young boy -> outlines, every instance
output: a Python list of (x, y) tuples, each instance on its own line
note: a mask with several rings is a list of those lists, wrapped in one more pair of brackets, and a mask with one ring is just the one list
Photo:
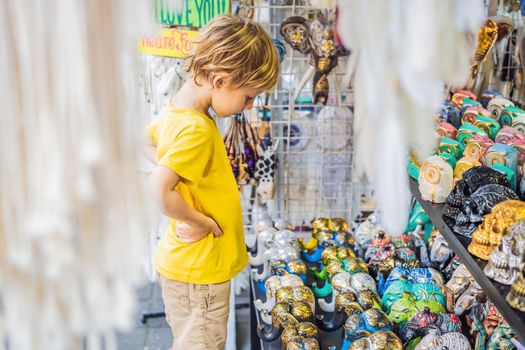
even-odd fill
[(218, 117), (227, 117), (252, 107), (254, 98), (261, 92), (271, 90), (276, 84), (278, 77), (278, 57), (270, 37), (259, 24), (236, 17), (221, 16), (211, 21), (197, 40), (194, 52), (188, 59), (186, 67), (190, 77), (171, 101), (166, 112), (157, 120), (148, 126), (150, 159), (158, 160), (158, 166), (150, 177), (151, 187), (161, 203), (165, 214), (170, 217), (169, 230), (160, 243), (156, 263), (160, 278), (167, 319), (174, 336), (173, 349), (197, 350), (224, 348), (229, 310), (230, 280), (246, 266), (248, 259), (245, 245), (239, 192), (221, 136), (209, 112), (210, 106)]

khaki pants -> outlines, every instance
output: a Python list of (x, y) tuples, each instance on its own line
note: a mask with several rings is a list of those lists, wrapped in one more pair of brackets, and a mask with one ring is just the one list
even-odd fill
[(183, 283), (160, 276), (160, 280), (167, 321), (171, 328), (174, 335), (173, 350), (206, 350), (210, 349), (223, 350), (226, 340), (230, 301), (230, 280), (224, 283), (203, 285)]

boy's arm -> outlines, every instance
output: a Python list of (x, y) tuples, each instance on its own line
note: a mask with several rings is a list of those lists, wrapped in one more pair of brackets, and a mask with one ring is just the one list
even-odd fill
[(153, 142), (148, 132), (146, 130), (143, 135), (142, 146), (142, 150), (144, 155), (151, 161), (155, 164), (158, 164), (158, 160), (156, 146)]
[(222, 236), (222, 232), (218, 225), (212, 218), (208, 217), (189, 206), (180, 194), (175, 190), (175, 186), (179, 183), (180, 178), (175, 172), (168, 168), (163, 166), (158, 166), (153, 172), (150, 177), (150, 185), (154, 194), (159, 200), (166, 215), (181, 222), (176, 229), (178, 237), (185, 242), (193, 242), (202, 239), (211, 231), (217, 237)]

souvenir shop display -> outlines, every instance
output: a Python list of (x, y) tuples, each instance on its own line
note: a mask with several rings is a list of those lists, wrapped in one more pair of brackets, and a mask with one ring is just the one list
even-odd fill
[[(457, 263), (458, 259), (451, 257), (442, 236), (436, 230), (433, 234), (431, 246), (439, 246), (446, 254), (428, 254), (428, 266), (442, 266), (439, 270), (429, 267), (407, 265), (405, 261), (396, 261), (392, 269), (381, 269), (370, 275), (376, 265), (381, 265), (394, 255), (385, 253), (390, 250), (405, 249), (419, 260), (422, 250), (418, 243), (420, 238), (428, 252), (429, 247), (416, 231), (394, 239), (384, 231), (377, 214), (359, 223), (351, 223), (339, 218), (318, 218), (311, 221), (310, 231), (313, 237), (309, 239), (299, 238), (299, 231), (288, 231), (289, 246), (299, 247), (301, 259), (305, 267), (285, 272), (286, 264), (282, 261), (279, 268), (274, 268), (262, 279), (254, 265), (252, 282), (256, 295), (263, 297), (254, 302), (259, 324), (257, 334), (264, 343), (279, 341), (286, 348), (294, 339), (305, 346), (307, 340), (319, 348), (342, 349), (386, 349), (385, 339), (394, 350), (406, 347), (431, 350), (435, 344), (451, 344), (449, 349), (473, 349), (477, 345), (494, 344), (501, 339), (510, 339), (515, 335), (507, 332), (508, 328), (495, 308), (487, 306), (488, 300), (484, 292), (465, 266)], [(262, 220), (258, 226), (259, 232), (257, 247), (261, 246), (259, 239), (267, 243), (275, 239), (276, 229), (270, 220)], [(487, 319), (492, 328), (476, 328), (478, 323), (470, 321), (476, 316), (480, 323)], [(280, 265), (274, 261), (268, 265), (275, 266)], [(354, 238), (358, 233), (362, 238), (358, 240)], [(479, 335), (472, 339), (471, 332)]]
[[(440, 164), (448, 164), (454, 172), (453, 188), (441, 207), (434, 209), (424, 202), (440, 202), (425, 180), (423, 163), (411, 165), (419, 168), (419, 177), (415, 177), (411, 167), (408, 174), (419, 183), (412, 187), (420, 197), (422, 206), (436, 212), (429, 216), (431, 222), (445, 225), (445, 239), (453, 242), (463, 256), (469, 256), (465, 263), (456, 268), (446, 286), (454, 296), (455, 304), (452, 312), (461, 317), (468, 316), (491, 298), (497, 298), (498, 307), (502, 307), (514, 327), (520, 327), (523, 318), (514, 308), (525, 312), (522, 274), (523, 264), (523, 249), (525, 229), (523, 225), (525, 203), (519, 185), (523, 177), (522, 142), (525, 135), (512, 125), (522, 112), (514, 104), (497, 93), (487, 91), (482, 94), (482, 103), (488, 107), (489, 117), (477, 102), (477, 96), (470, 91), (452, 92), (450, 101), (446, 102), (436, 124), (436, 131), (442, 135), (435, 157), (440, 159)], [(476, 346), (485, 342), (488, 349), (505, 344), (511, 348), (516, 346), (509, 340), (515, 336), (508, 323), (501, 322), (490, 333), (476, 326), (473, 321), (476, 337)], [(458, 130), (455, 141), (453, 131), (444, 132), (442, 122), (454, 123)], [(434, 238), (437, 245), (434, 253), (431, 245), (431, 258), (437, 260), (437, 253), (441, 239)], [(458, 157), (469, 160), (471, 164), (459, 165)], [(477, 320), (489, 317), (483, 313)], [(456, 173), (457, 165), (464, 167)], [(477, 273), (473, 276), (469, 273), (471, 269)], [(485, 293), (487, 287), (490, 294)], [(399, 320), (404, 318), (396, 315)]]
[[(424, 6), (413, 1), (386, 6), (353, 0), (338, 2), (337, 16), (329, 6), (301, 11), (294, 6), (309, 6), (291, 1), (281, 23), (275, 23), (285, 53), (283, 63), (288, 72), (296, 54), (312, 67), (286, 80), (288, 110), (282, 128), (263, 133), (276, 125), (269, 123), (258, 130), (261, 141), (269, 134), (285, 151), (281, 158), (290, 165), (282, 178), (287, 211), (279, 216), (294, 224), (283, 227), (270, 220), (261, 220), (254, 245), (249, 248), (255, 331), (264, 349), (480, 349), (514, 348), (525, 338), (524, 315), (511, 308), (524, 309), (523, 242), (523, 168), (525, 160), (525, 112), (516, 97), (518, 68), (500, 67), (519, 57), (519, 33), (509, 17), (485, 16), (479, 2), (432, 1)], [(343, 191), (333, 185), (365, 173), (370, 181), (378, 204), (374, 211), (340, 218), (338, 202), (325, 199), (343, 197)], [(347, 86), (351, 78), (354, 108), (340, 107), (340, 86)], [(348, 54), (347, 74), (340, 83), (337, 78), (340, 62)], [(351, 162), (354, 156), (359, 160), (356, 169), (330, 170)], [(313, 98), (298, 97), (301, 89), (311, 87)], [(315, 204), (313, 210), (301, 210), (310, 199)], [(485, 86), (493, 76), (502, 84)], [(308, 159), (315, 150), (322, 160)], [(410, 200), (406, 178), (416, 200)], [(496, 62), (500, 65), (491, 73), (488, 68)], [(418, 42), (429, 43), (423, 53)], [(307, 160), (315, 169), (302, 168)], [(455, 51), (453, 58), (441, 53)], [(454, 13), (454, 21), (439, 19), (448, 18)], [(381, 90), (381, 104), (376, 101)], [(403, 30), (396, 23), (402, 20)]]
[[(235, 278), (249, 284), (251, 349), (278, 350), (473, 350), (525, 349), (525, 0), (222, 0), (226, 14), (261, 23), (273, 42), (280, 64), (277, 86), (245, 101), (246, 111), (216, 122), (238, 187), (245, 231), (249, 266)], [(145, 43), (147, 5), (134, 1), (51, 1), (34, 4), (24, 0), (0, 3), (0, 80), (7, 88), (0, 101), (5, 114), (0, 119), (0, 349), (117, 349), (117, 332), (132, 326), (143, 245), (144, 213), (151, 205), (136, 170), (133, 134), (140, 128), (137, 100), (151, 119), (170, 107), (170, 98), (188, 76), (183, 65), (193, 40), (204, 27), (189, 24), (191, 0), (155, 1), (177, 21), (186, 16), (186, 25), (162, 22), (162, 34), (151, 41), (156, 50), (142, 52), (134, 73), (130, 61), (140, 36)], [(216, 11), (219, 1), (197, 1), (205, 13), (193, 11), (194, 19)], [(179, 50), (179, 40), (167, 35), (187, 35), (188, 50)], [(142, 88), (143, 99), (128, 85)], [(229, 326), (236, 320), (233, 306)], [(361, 198), (371, 199), (365, 208)], [(159, 46), (178, 46), (174, 51)], [(141, 83), (129, 81), (139, 75)]]
[[(310, 288), (319, 308), (313, 310), (317, 326), (324, 332), (332, 333), (343, 328), (341, 348), (374, 347), (376, 333), (386, 337), (395, 334), (400, 344), (411, 348), (432, 349), (435, 344), (451, 344), (451, 349), (493, 348), (499, 344), (507, 344), (511, 348), (515, 334), (488, 298), (485, 290), (449, 246), (448, 238), (435, 229), (422, 229), (432, 222), (433, 217), (426, 215), (421, 205), (416, 203), (409, 217), (406, 232), (396, 239), (385, 231), (380, 215), (374, 213), (358, 224), (349, 224), (340, 219), (319, 218), (311, 222), (312, 238), (298, 240), (302, 258), (306, 267), (305, 287)], [(491, 260), (485, 266), (487, 276), (512, 285), (506, 298), (511, 306), (521, 309), (525, 289), (520, 269), (522, 265), (523, 205), (512, 186), (513, 174), (520, 176), (519, 151), (511, 146), (512, 140), (521, 140), (520, 132), (507, 127), (503, 128), (478, 116), (470, 129), (474, 133), (457, 133), (456, 137), (464, 135), (460, 142), (453, 139), (454, 133), (450, 132), (439, 141), (438, 154), (419, 164), (418, 189), (422, 199), (443, 203), (443, 217), (453, 231), (460, 236), (468, 238), (468, 251), (481, 258)], [(474, 104), (476, 96), (466, 90), (454, 94), (452, 99), (459, 107), (459, 123), (469, 123), (461, 118), (462, 111), (485, 113), (480, 106), (478, 110), (463, 108), (464, 103)], [(465, 159), (462, 171), (453, 176), (460, 157)], [(269, 322), (268, 314), (263, 311), (261, 317)], [(327, 339), (319, 338), (319, 343), (322, 348)], [(496, 111), (496, 104), (491, 104), (492, 111)], [(271, 291), (266, 300), (273, 300)]]

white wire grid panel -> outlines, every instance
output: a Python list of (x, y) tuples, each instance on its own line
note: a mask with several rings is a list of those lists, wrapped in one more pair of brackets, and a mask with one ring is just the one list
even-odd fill
[[(360, 212), (359, 198), (367, 189), (365, 185), (357, 180), (354, 174), (352, 92), (348, 89), (339, 89), (339, 81), (345, 72), (346, 58), (341, 57), (337, 66), (329, 76), (330, 86), (329, 102), (326, 106), (295, 102), (293, 97), (296, 88), (310, 66), (310, 58), (293, 50), (286, 44), (287, 52), (281, 66), (281, 78), (277, 87), (271, 94), (269, 106), (271, 117), (270, 125), (272, 141), (278, 144), (276, 155), (278, 160), (277, 183), (277, 191), (273, 200), (263, 201), (252, 196), (253, 192), (250, 188), (246, 188), (243, 194), (244, 200), (246, 233), (253, 233), (254, 226), (260, 218), (269, 217), (275, 220), (282, 218), (289, 220), (293, 225), (311, 222), (313, 218), (321, 216), (352, 218)], [(291, 16), (313, 17), (317, 11), (322, 11), (326, 16), (326, 10), (315, 9), (306, 2), (269, 0), (256, 2), (254, 19), (265, 26), (272, 37), (284, 41), (280, 34), (280, 25), (282, 21)], [(313, 95), (311, 78), (301, 91), (298, 101), (306, 101)], [(261, 120), (256, 117), (252, 117), (252, 121)]]

